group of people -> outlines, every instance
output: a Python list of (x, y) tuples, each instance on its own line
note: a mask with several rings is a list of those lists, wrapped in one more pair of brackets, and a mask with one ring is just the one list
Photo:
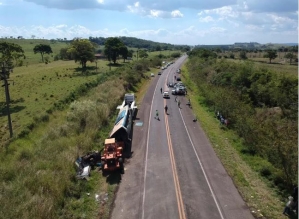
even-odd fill
[(292, 196), (289, 196), (283, 212), (284, 215), (289, 216), (292, 212), (293, 211), (298, 212), (298, 187), (296, 186), (295, 185)]
[(217, 110), (216, 117), (220, 122), (220, 124), (228, 126), (229, 122), (227, 118), (223, 118), (225, 117), (218, 111)]

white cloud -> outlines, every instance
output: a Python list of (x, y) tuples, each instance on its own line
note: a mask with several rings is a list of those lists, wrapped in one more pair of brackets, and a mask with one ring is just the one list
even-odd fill
[(179, 10), (175, 10), (171, 12), (171, 16), (174, 18), (178, 18), (183, 17), (183, 15)]
[(248, 6), (245, 0), (243, 3), (243, 6), (246, 11), (248, 8)]
[(163, 12), (158, 10), (150, 10), (150, 16), (155, 17), (161, 17), (163, 14)]
[(128, 11), (135, 14), (139, 14), (143, 16), (147, 14), (146, 10), (145, 9), (141, 7), (139, 2), (136, 2), (132, 5), (128, 5), (127, 7)]
[(211, 29), (206, 32), (210, 33), (217, 33), (226, 31), (226, 29), (221, 27), (211, 27), (213, 28), (209, 28)]
[(127, 7), (128, 11), (132, 13), (150, 17), (155, 18), (179, 18), (183, 17), (183, 14), (178, 10), (170, 11), (172, 12), (167, 11), (152, 9), (148, 9), (142, 6), (141, 6), (140, 2), (136, 2), (132, 5), (128, 5)]
[(219, 18), (234, 17), (238, 17), (238, 15), (239, 13), (230, 6), (224, 6), (224, 7), (212, 9), (210, 10), (205, 10), (201, 11), (198, 15), (209, 14), (215, 14), (219, 16), (221, 17)]
[(246, 25), (245, 27), (250, 30), (253, 31), (261, 31), (265, 28), (263, 26), (251, 25)]
[(207, 17), (200, 17), (199, 20), (200, 22), (204, 22), (208, 23), (209, 22), (213, 22), (214, 21), (213, 17), (209, 16), (205, 16)]

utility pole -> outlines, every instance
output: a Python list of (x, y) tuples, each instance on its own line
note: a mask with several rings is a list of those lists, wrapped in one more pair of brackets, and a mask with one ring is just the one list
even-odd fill
[(0, 80), (2, 80), (4, 81), (4, 85), (3, 83), (2, 87), (5, 87), (6, 103), (6, 107), (8, 118), (8, 123), (10, 134), (10, 138), (12, 138), (13, 134), (11, 119), (10, 112), (9, 103), (10, 105), (10, 98), (8, 86), (8, 80), (10, 72), (10, 69), (7, 70), (5, 69), (9, 67), (5, 67), (5, 63), (3, 63), (2, 66), (2, 71), (0, 75)]

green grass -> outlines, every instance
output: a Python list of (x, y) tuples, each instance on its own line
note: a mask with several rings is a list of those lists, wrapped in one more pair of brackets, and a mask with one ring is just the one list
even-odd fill
[[(248, 60), (253, 61), (257, 67), (260, 67), (267, 68), (276, 72), (290, 74), (297, 76), (298, 76), (298, 63), (295, 63), (293, 59), (293, 61), (291, 65), (290, 66), (289, 59), (285, 59), (284, 57), (286, 53), (284, 52), (278, 52), (277, 54), (278, 56), (269, 63), (269, 59), (263, 57), (265, 53), (266, 52), (262, 52), (260, 53), (247, 53), (247, 56)], [(229, 57), (229, 54), (233, 53), (235, 55), (235, 59), (226, 59), (235, 62), (242, 62), (242, 60), (238, 60), (240, 52), (226, 52), (228, 53), (223, 53), (217, 54), (223, 57), (225, 55)]]
[[(73, 61), (55, 61), (48, 64), (41, 63), (37, 64), (32, 64), (27, 67), (25, 66), (14, 68), (14, 72), (10, 76), (10, 84), (9, 89), (11, 101), (10, 108), (13, 130), (17, 136), (26, 127), (31, 125), (35, 120), (46, 116), (48, 111), (54, 107), (58, 102), (65, 99), (81, 85), (95, 81), (97, 77), (103, 73), (109, 72), (108, 62), (102, 60), (97, 62), (98, 68), (96, 72), (95, 67), (95, 63), (89, 63), (88, 66), (90, 69), (87, 74), (82, 74), (78, 64)], [(0, 141), (8, 138), (8, 134), (6, 109), (4, 108), (5, 98), (5, 94), (3, 91), (0, 96), (0, 104), (2, 111), (0, 118)], [(116, 68), (112, 66), (112, 70)]]
[[(48, 122), (40, 124), (24, 138), (19, 138), (12, 141), (7, 149), (2, 148), (0, 156), (1, 160), (0, 176), (2, 187), (0, 199), (0, 203), (2, 207), (1, 213), (6, 218), (98, 218), (99, 210), (102, 218), (108, 218), (110, 207), (114, 197), (114, 193), (119, 181), (114, 180), (107, 183), (105, 178), (101, 177), (101, 172), (97, 170), (92, 171), (90, 181), (79, 181), (75, 180), (75, 174), (74, 162), (78, 156), (81, 156), (92, 150), (100, 150), (106, 137), (111, 129), (115, 117), (111, 110), (115, 111), (115, 107), (119, 102), (125, 92), (121, 85), (123, 80), (111, 77), (111, 79), (101, 84), (97, 87), (93, 89), (83, 98), (77, 100), (74, 110), (66, 109), (63, 111), (55, 111), (50, 117)], [(95, 201), (95, 194), (106, 196), (106, 192), (108, 195), (108, 200), (103, 203)], [(84, 130), (81, 130), (80, 123), (81, 119), (86, 119), (86, 126)], [(100, 103), (95, 109), (90, 105), (86, 103)]]
[[(263, 58), (256, 58), (254, 59), (248, 59), (248, 61), (253, 61), (256, 67), (267, 68), (275, 72), (282, 74), (290, 74), (296, 76), (298, 76), (298, 66), (293, 64), (291, 65), (288, 63), (290, 62), (282, 63), (277, 62), (274, 60), (273, 59), (271, 64), (269, 63), (269, 59)], [(235, 59), (226, 59), (233, 62), (243, 62), (243, 60)]]
[(42, 61), (41, 54), (39, 53), (34, 54), (33, 49), (36, 45), (41, 44), (43, 44), (50, 45), (52, 49), (53, 53), (49, 54), (45, 54), (44, 57), (49, 57), (50, 62), (54, 61), (54, 59), (55, 55), (59, 54), (61, 48), (64, 48), (70, 45), (65, 42), (51, 42), (50, 40), (36, 39), (31, 39), (33, 40), (27, 39), (19, 39), (21, 40), (15, 39), (0, 39), (0, 42), (4, 42), (13, 43), (20, 45), (24, 51), (24, 53), (26, 57), (27, 58), (23, 60), (24, 66), (34, 64), (41, 63)]
[(261, 159), (260, 157), (250, 156), (241, 152), (243, 148), (242, 141), (233, 131), (221, 126), (215, 116), (214, 112), (208, 108), (203, 104), (202, 97), (190, 78), (188, 74), (187, 70), (184, 66), (182, 69), (182, 79), (188, 88), (188, 96), (190, 97), (193, 104), (193, 112), (197, 117), (199, 122), (208, 136), (212, 144), (215, 151), (228, 173), (232, 178), (241, 195), (255, 216), (259, 218), (266, 217), (266, 218), (277, 219), (281, 218), (283, 208), (285, 203), (280, 195), (270, 184), (268, 180), (262, 177), (259, 173), (262, 167), (267, 167), (267, 162)]
[[(26, 124), (33, 122), (34, 129), (29, 129), (25, 136), (13, 139), (7, 147), (1, 147), (0, 154), (1, 163), (0, 172), (1, 194), (0, 198), (1, 214), (5, 218), (108, 218), (120, 180), (116, 175), (108, 179), (103, 177), (98, 169), (92, 171), (90, 181), (76, 180), (74, 162), (78, 156), (85, 155), (88, 151), (101, 150), (104, 141), (111, 129), (116, 116), (116, 106), (120, 104), (125, 92), (123, 78), (112, 73), (108, 74), (108, 62), (102, 60), (97, 75), (93, 69), (86, 75), (77, 70), (78, 65), (71, 61), (57, 61), (49, 64), (33, 64), (26, 67), (16, 67), (11, 75), (14, 85), (10, 81), (11, 95), (13, 102), (12, 109), (20, 109), (12, 113), (14, 132), (17, 124), (19, 129), (26, 128)], [(68, 107), (62, 107), (60, 111), (52, 106), (66, 98), (83, 84), (97, 80), (101, 77), (105, 79), (98, 86), (75, 97), (75, 101)], [(149, 77), (145, 77), (140, 84), (135, 86), (134, 90), (146, 87), (152, 81)], [(142, 99), (145, 89), (142, 93), (138, 93), (138, 102)], [(102, 197), (100, 202), (95, 200), (96, 193)], [(5, 124), (6, 116), (2, 115), (0, 118)], [(45, 113), (48, 109), (53, 109), (52, 113)], [(3, 126), (3, 132), (7, 134), (7, 128)], [(149, 73), (159, 69), (150, 69)], [(82, 126), (82, 119), (86, 125)], [(109, 200), (103, 200), (106, 196)], [(68, 102), (63, 104), (69, 106)]]

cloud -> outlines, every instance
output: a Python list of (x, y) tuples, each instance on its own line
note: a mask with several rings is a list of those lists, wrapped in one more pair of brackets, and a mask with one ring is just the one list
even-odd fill
[(200, 22), (204, 22), (208, 23), (209, 22), (213, 22), (214, 21), (213, 17), (209, 16), (205, 16), (207, 17), (200, 17), (199, 20)]
[[(53, 8), (66, 10), (87, 9), (92, 9), (97, 8), (111, 10), (126, 11), (127, 7), (136, 3), (136, 0), (83, 0), (85, 1), (79, 0), (49, 0), (45, 1), (39, 0), (23, 0), (25, 1), (33, 3), (49, 8)], [(166, 11), (171, 12), (182, 8), (195, 9), (201, 10), (206, 9), (218, 8), (227, 5), (235, 4), (236, 0), (221, 0), (223, 1), (215, 0), (204, 1), (192, 0), (184, 1), (180, 0), (164, 1), (140, 0), (139, 3), (143, 5), (144, 8), (148, 11), (153, 10)]]
[(238, 12), (230, 6), (224, 6), (224, 7), (212, 9), (210, 10), (204, 10), (197, 14), (200, 16), (206, 14), (213, 14), (217, 15), (221, 18), (234, 17), (238, 17), (239, 12)]
[(171, 16), (174, 18), (178, 18), (183, 17), (183, 15), (179, 10), (175, 10), (171, 12)]
[(246, 4), (249, 10), (256, 12), (278, 12), (276, 13), (283, 12), (292, 12), (297, 10), (298, 8), (298, 1), (296, 0), (245, 0)]
[(146, 8), (141, 5), (140, 2), (136, 2), (132, 5), (128, 5), (127, 7), (128, 11), (132, 13), (150, 17), (155, 18), (182, 18), (183, 16), (183, 14), (178, 10), (170, 11), (172, 12), (167, 11), (151, 9)]

